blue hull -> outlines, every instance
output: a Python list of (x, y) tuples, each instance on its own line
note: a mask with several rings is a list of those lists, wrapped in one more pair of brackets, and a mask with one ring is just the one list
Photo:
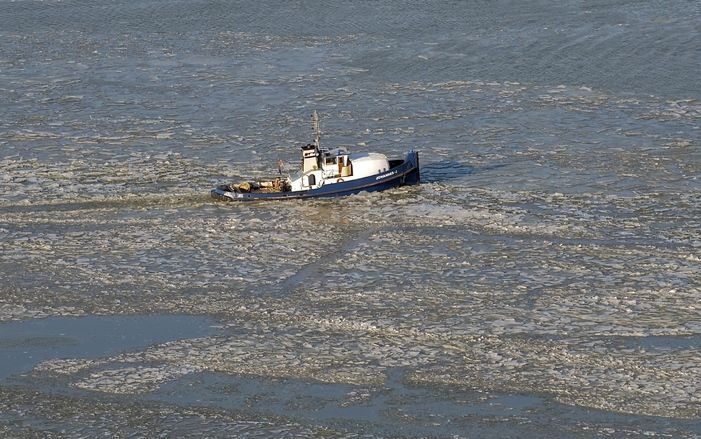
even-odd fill
[(320, 198), (327, 198), (345, 196), (365, 191), (370, 192), (380, 191), (406, 185), (415, 185), (420, 183), (419, 157), (418, 152), (410, 151), (404, 160), (396, 160), (390, 161), (390, 169), (384, 173), (346, 182), (328, 184), (316, 189), (301, 191), (279, 192), (239, 192), (231, 190), (228, 185), (219, 186), (211, 191), (211, 196), (216, 199), (226, 201), (282, 200), (287, 199)]

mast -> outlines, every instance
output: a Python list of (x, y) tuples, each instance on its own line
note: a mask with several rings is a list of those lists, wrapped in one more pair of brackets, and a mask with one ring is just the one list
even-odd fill
[(315, 145), (317, 149), (319, 149), (320, 143), (320, 127), (318, 114), (316, 110), (314, 110), (312, 116), (312, 127), (314, 134), (314, 145)]

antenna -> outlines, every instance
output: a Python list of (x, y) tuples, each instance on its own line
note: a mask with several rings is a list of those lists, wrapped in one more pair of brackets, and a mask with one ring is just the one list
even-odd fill
[(316, 110), (314, 110), (312, 116), (312, 128), (314, 132), (314, 143), (317, 148), (319, 148), (320, 142), (320, 129), (319, 118), (318, 114)]

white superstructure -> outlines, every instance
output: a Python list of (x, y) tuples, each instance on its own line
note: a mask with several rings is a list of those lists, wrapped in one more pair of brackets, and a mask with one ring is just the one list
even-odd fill
[(315, 141), (302, 147), (302, 170), (293, 177), (288, 177), (288, 183), (292, 191), (315, 189), (327, 184), (334, 184), (366, 177), (384, 172), (389, 170), (389, 161), (385, 155), (377, 153), (355, 153), (351, 154), (343, 148), (331, 150), (323, 149), (319, 146), (320, 137), (319, 120), (315, 110), (312, 117), (315, 136)]

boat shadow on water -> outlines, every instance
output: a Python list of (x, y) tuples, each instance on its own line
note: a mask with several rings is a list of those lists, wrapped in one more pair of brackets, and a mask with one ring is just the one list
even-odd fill
[(424, 183), (433, 183), (460, 178), (467, 175), (475, 173), (477, 169), (474, 167), (457, 161), (445, 160), (421, 165), (422, 181)]
[(452, 160), (445, 160), (421, 165), (421, 177), (422, 183), (437, 183), (461, 178), (473, 174), (477, 174), (498, 169), (507, 166), (507, 164), (493, 164), (478, 167)]

